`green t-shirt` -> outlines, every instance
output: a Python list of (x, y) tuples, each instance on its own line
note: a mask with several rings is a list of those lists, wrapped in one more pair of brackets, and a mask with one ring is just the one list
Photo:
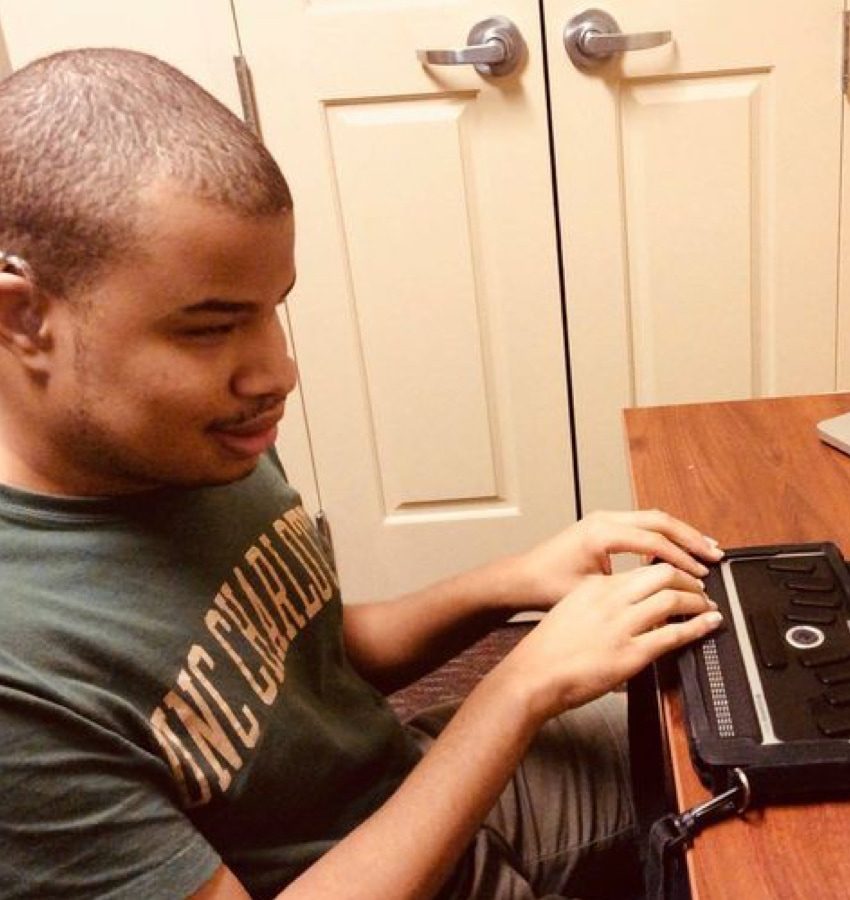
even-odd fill
[(271, 459), (264, 459), (250, 478), (231, 485), (193, 490), (162, 490), (129, 498), (87, 499), (47, 497), (0, 487), (0, 894), (3, 898), (182, 897), (197, 889), (223, 861), (257, 898), (270, 897), (385, 801), (418, 759), (418, 751), (380, 695), (355, 674), (345, 658), (341, 633), (342, 609), (336, 582), (307, 515)]

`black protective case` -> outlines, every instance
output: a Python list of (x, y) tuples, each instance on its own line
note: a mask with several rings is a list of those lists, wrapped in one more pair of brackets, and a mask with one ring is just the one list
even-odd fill
[(850, 790), (850, 589), (850, 575), (837, 547), (830, 543), (743, 547), (726, 551), (724, 560), (710, 567), (705, 588), (724, 616), (724, 625), (713, 635), (679, 653), (676, 660), (693, 763), (704, 783), (717, 793), (732, 785), (736, 767), (747, 775), (754, 803), (812, 797)]

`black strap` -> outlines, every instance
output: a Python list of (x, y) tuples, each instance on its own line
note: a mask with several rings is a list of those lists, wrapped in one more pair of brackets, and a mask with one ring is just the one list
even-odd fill
[[(629, 741), (633, 794), (638, 830), (638, 839), (642, 864), (649, 884), (649, 873), (660, 865), (662, 854), (654, 850), (652, 832), (659, 822), (664, 820), (669, 812), (676, 808), (675, 791), (659, 697), (660, 686), (673, 676), (661, 664), (648, 666), (631, 679), (628, 685), (628, 713)], [(691, 900), (685, 874), (673, 866), (667, 878), (668, 896), (677, 900)], [(663, 830), (657, 843), (662, 844)]]
[(683, 890), (677, 887), (685, 883), (683, 846), (687, 843), (687, 835), (680, 827), (677, 816), (669, 815), (656, 821), (650, 828), (648, 839), (648, 852), (645, 862), (645, 874), (646, 900), (677, 900), (682, 896)]

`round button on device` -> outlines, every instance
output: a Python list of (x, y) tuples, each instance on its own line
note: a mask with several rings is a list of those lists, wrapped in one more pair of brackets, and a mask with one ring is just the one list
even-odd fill
[(820, 629), (810, 625), (797, 625), (787, 630), (785, 634), (785, 638), (788, 644), (797, 649), (802, 650), (808, 650), (816, 648), (825, 642), (825, 633)]

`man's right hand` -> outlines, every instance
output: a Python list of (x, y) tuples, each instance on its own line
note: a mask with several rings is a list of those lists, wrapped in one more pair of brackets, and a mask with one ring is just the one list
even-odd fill
[(514, 691), (518, 688), (526, 694), (528, 712), (540, 723), (567, 709), (577, 707), (613, 689), (660, 656), (707, 635), (723, 621), (698, 579), (666, 563), (638, 568), (622, 574), (590, 576), (548, 612), (537, 627), (512, 650), (490, 674)]

